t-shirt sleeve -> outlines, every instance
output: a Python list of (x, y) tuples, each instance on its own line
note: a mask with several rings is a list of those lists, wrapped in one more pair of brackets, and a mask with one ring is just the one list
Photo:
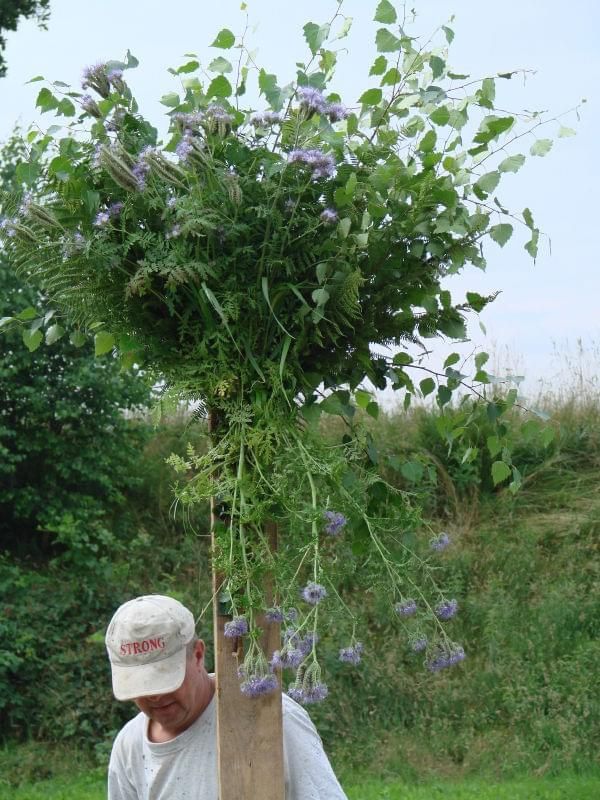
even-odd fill
[(139, 800), (139, 796), (134, 785), (130, 779), (130, 771), (126, 767), (123, 744), (123, 731), (117, 737), (113, 745), (108, 770), (108, 800)]
[(298, 703), (283, 695), (283, 736), (286, 800), (348, 800), (335, 775), (325, 752), (319, 735), (307, 712)]

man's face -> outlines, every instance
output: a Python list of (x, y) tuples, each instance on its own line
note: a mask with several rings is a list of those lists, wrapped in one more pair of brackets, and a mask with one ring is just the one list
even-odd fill
[(138, 708), (170, 735), (175, 736), (187, 729), (198, 717), (206, 705), (206, 684), (204, 679), (206, 675), (203, 662), (204, 646), (202, 642), (198, 640), (193, 656), (187, 659), (185, 676), (182, 684), (178, 689), (170, 693), (138, 697), (134, 701)]

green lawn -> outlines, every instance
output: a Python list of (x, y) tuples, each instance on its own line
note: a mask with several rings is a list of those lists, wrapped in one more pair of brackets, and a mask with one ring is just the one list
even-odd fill
[[(562, 777), (538, 779), (532, 778), (496, 783), (479, 780), (468, 780), (457, 782), (438, 782), (419, 785), (409, 785), (394, 781), (387, 782), (371, 781), (347, 787), (348, 797), (352, 800), (596, 800), (600, 795), (600, 777), (589, 778), (567, 775)], [(50, 780), (22, 786), (13, 790), (0, 781), (0, 800), (106, 800), (105, 776), (101, 770), (76, 775), (72, 779)]]

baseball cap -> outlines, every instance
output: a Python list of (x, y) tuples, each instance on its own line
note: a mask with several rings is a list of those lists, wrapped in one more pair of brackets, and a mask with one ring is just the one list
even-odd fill
[(183, 682), (186, 668), (186, 646), (196, 634), (193, 614), (178, 601), (170, 597), (161, 595), (147, 595), (138, 597), (123, 604), (116, 611), (108, 627), (105, 640), (111, 665), (113, 692), (117, 700), (128, 700), (147, 695), (162, 694), (177, 690)]

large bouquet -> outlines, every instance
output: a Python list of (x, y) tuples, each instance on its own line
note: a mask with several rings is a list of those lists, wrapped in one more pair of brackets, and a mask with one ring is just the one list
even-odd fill
[[(452, 30), (444, 26), (445, 45), (428, 50), (404, 31), (391, 4), (384, 0), (377, 5), (376, 57), (369, 73), (371, 84), (351, 106), (329, 89), (338, 56), (331, 44), (345, 37), (351, 24), (339, 9), (327, 25), (307, 24), (303, 30), (312, 56), (290, 84), (280, 87), (275, 76), (256, 68), (262, 108), (239, 107), (255, 66), (243, 40), (222, 29), (212, 46), (240, 51), (236, 66), (221, 54), (208, 65), (208, 80), (200, 80), (196, 58), (171, 71), (181, 78), (181, 90), (162, 97), (171, 121), (166, 143), (158, 142), (156, 129), (140, 114), (125, 77), (136, 61), (98, 63), (84, 71), (84, 95), (57, 84), (39, 91), (38, 106), (69, 118), (82, 108), (66, 136), (30, 134), (31, 161), (18, 167), (26, 190), (12, 210), (7, 199), (1, 234), (19, 272), (41, 282), (51, 303), (64, 316), (36, 317), (23, 333), (29, 347), (61, 337), (68, 326), (73, 343), (93, 336), (97, 353), (115, 352), (126, 365), (137, 363), (175, 397), (198, 402), (212, 418), (211, 451), (171, 460), (183, 477), (176, 496), (183, 506), (215, 497), (220, 511), (214, 556), (233, 615), (227, 634), (247, 637), (246, 659), (240, 669), (243, 691), (254, 696), (275, 687), (273, 668), (292, 668), (291, 693), (309, 703), (325, 696), (316, 649), (321, 624), (340, 608), (351, 616), (340, 660), (359, 663), (362, 648), (356, 637), (357, 619), (342, 600), (340, 587), (348, 577), (369, 596), (379, 594), (404, 630), (407, 642), (433, 672), (463, 659), (464, 651), (443, 628), (458, 608), (431, 580), (431, 559), (448, 544), (448, 536), (427, 529), (407, 496), (384, 481), (377, 470), (378, 454), (357, 407), (376, 417), (379, 410), (368, 386), (401, 388), (408, 397), (436, 393), (442, 408), (465, 377), (453, 367), (459, 357), (450, 356), (444, 373), (413, 384), (407, 345), (435, 335), (463, 338), (465, 313), (482, 309), (490, 299), (473, 293), (458, 305), (442, 287), (442, 278), (471, 264), (483, 268), (482, 241), (487, 235), (503, 246), (513, 231), (509, 213), (493, 194), (502, 175), (519, 170), (525, 156), (499, 153), (505, 137), (516, 138), (517, 117), (494, 111), (495, 79), (473, 82), (451, 72), (446, 60)], [(287, 624), (280, 651), (263, 654), (259, 644), (258, 614)], [(318, 421), (323, 414), (341, 414), (347, 427), (340, 442), (325, 442)], [(530, 235), (526, 248), (535, 256), (539, 234), (527, 209), (522, 220)], [(468, 147), (462, 141), (472, 110), (484, 112)], [(266, 530), (270, 523), (279, 527), (279, 550), (274, 554)], [(272, 575), (274, 600), (265, 607), (264, 574)], [(476, 380), (485, 384), (484, 354), (478, 356)], [(498, 463), (511, 473), (510, 457), (505, 449)]]

